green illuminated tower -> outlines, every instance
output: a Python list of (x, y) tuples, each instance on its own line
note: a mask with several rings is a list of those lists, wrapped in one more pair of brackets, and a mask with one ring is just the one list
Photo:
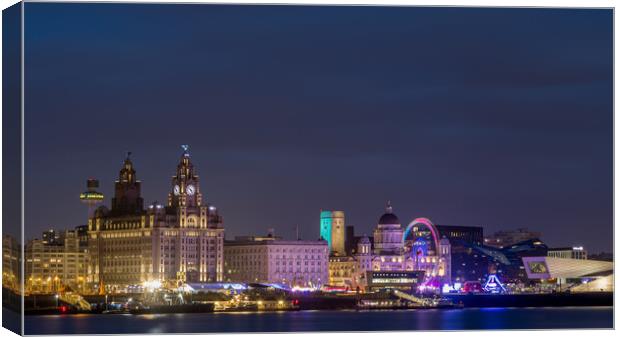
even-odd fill
[(331, 232), (332, 224), (331, 211), (321, 211), (320, 216), (320, 237), (328, 242), (328, 246), (331, 252), (332, 243), (331, 245)]
[(330, 254), (340, 256), (346, 256), (344, 243), (345, 239), (345, 219), (343, 211), (328, 211), (322, 210), (320, 214), (320, 234), (321, 238), (327, 241), (330, 250)]

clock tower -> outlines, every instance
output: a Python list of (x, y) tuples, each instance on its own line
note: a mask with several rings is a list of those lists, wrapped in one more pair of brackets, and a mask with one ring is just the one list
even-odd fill
[[(158, 279), (168, 282), (175, 280), (177, 286), (187, 282), (220, 282), (223, 278), (223, 248), (224, 230), (221, 217), (215, 207), (204, 202), (200, 187), (199, 177), (195, 172), (190, 156), (187, 145), (182, 145), (183, 152), (171, 181), (171, 189), (168, 195), (168, 202), (165, 208), (154, 205), (148, 210), (154, 226), (153, 235), (157, 253), (154, 263), (157, 267)], [(159, 224), (156, 224), (155, 218), (161, 219)]]
[(190, 156), (187, 145), (182, 145), (183, 153), (180, 162), (177, 166), (176, 175), (172, 177), (172, 185), (168, 197), (168, 207), (198, 207), (202, 206), (202, 195), (200, 191), (198, 174), (195, 176), (193, 164), (191, 163)]

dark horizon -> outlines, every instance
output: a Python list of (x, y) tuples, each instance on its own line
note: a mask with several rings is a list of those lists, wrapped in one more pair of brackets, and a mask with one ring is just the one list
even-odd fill
[(591, 253), (612, 252), (613, 243), (613, 11), (600, 9), (478, 8), (204, 5), (71, 4), (31, 3), (25, 4), (26, 240), (51, 227), (61, 229), (85, 224), (87, 209), (78, 199), (89, 177), (98, 178), (108, 207), (113, 185), (127, 150), (131, 152), (145, 203), (166, 202), (171, 178), (181, 154), (180, 144), (189, 144), (205, 200), (221, 210), (227, 236), (265, 234), (270, 227), (279, 235), (293, 239), (297, 224), (304, 239), (318, 239), (320, 209), (344, 210), (347, 225), (355, 225), (356, 235), (370, 234), (389, 199), (404, 226), (416, 217), (428, 217), (437, 225), (483, 226), (485, 234), (524, 227), (543, 233), (541, 239), (551, 247), (582, 245)]

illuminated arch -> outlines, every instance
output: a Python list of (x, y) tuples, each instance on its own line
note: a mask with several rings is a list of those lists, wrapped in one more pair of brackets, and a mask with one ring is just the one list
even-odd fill
[(413, 220), (407, 227), (403, 234), (402, 241), (404, 246), (406, 238), (411, 231), (412, 228), (417, 225), (423, 225), (430, 230), (433, 240), (435, 247), (436, 254), (439, 254), (439, 233), (435, 225), (427, 218), (420, 217)]

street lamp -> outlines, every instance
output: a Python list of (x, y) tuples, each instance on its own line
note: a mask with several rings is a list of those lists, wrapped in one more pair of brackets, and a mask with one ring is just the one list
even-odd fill
[(55, 294), (56, 306), (57, 308), (59, 305), (59, 295), (57, 294)]

